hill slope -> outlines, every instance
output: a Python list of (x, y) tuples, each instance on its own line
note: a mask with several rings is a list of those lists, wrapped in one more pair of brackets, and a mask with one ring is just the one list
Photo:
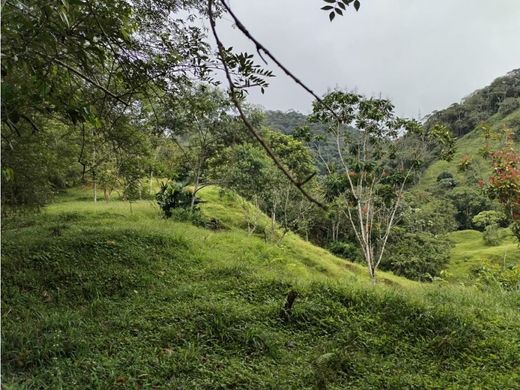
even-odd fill
[[(422, 175), (413, 191), (424, 199), (429, 199), (433, 202), (441, 200), (446, 206), (446, 212), (450, 210), (447, 204), (453, 201), (461, 207), (467, 207), (470, 214), (478, 213), (479, 196), (487, 199), (487, 195), (480, 195), (479, 180), (487, 181), (491, 173), (491, 165), (489, 160), (482, 155), (483, 148), (486, 143), (484, 132), (481, 128), (477, 128), (457, 140), (456, 145), (457, 151), (451, 161), (436, 161), (430, 165)], [(495, 265), (504, 267), (520, 265), (520, 250), (516, 241), (505, 229), (502, 233), (503, 238), (500, 244), (496, 246), (486, 246), (480, 232), (473, 230), (465, 230), (449, 234), (455, 245), (445, 276), (449, 281), (458, 281), (466, 283), (474, 281), (474, 276), (471, 271), (481, 266), (488, 261)], [(506, 115), (495, 115), (488, 121), (491, 131), (497, 133), (506, 128), (512, 130), (515, 135), (520, 135), (520, 108)], [(446, 172), (450, 173), (457, 182), (456, 187), (452, 188), (442, 187), (438, 182), (437, 178)], [(490, 143), (491, 149), (496, 150), (502, 146), (503, 139), (496, 139)], [(485, 207), (501, 210), (501, 205), (491, 203)], [(459, 165), (463, 161), (468, 161), (467, 169), (460, 169)], [(464, 200), (475, 204), (464, 206), (463, 201), (457, 201), (457, 197)], [(516, 147), (520, 150), (519, 144), (515, 143)], [(467, 226), (462, 229), (467, 229), (473, 226)], [(427, 208), (427, 203), (421, 206)], [(467, 218), (471, 221), (471, 215)]]
[[(483, 130), (478, 127), (472, 131), (460, 138), (456, 142), (456, 151), (451, 161), (438, 160), (431, 164), (421, 177), (419, 182), (417, 188), (421, 190), (430, 190), (435, 187), (438, 175), (444, 171), (449, 171), (461, 185), (474, 185), (477, 180), (482, 179), (487, 179), (491, 172), (491, 167), (489, 161), (482, 156), (482, 149), (486, 143), (486, 141)], [(514, 134), (520, 135), (520, 108), (504, 116), (498, 114), (490, 118), (487, 122), (492, 132), (498, 133), (505, 128), (512, 130)], [(464, 157), (468, 157), (470, 161), (469, 169), (465, 171), (459, 170), (457, 165)], [(490, 147), (497, 148), (501, 146), (499, 139), (491, 142)], [(520, 146), (516, 143), (519, 151)]]
[[(153, 204), (142, 201), (131, 206), (120, 201), (107, 204), (68, 199), (50, 206), (40, 215), (20, 217), (4, 221), (2, 289), (2, 353), (3, 383), (6, 388), (160, 388), (197, 389), (240, 388), (254, 389), (359, 388), (520, 388), (520, 313), (520, 296), (516, 293), (498, 295), (444, 285), (423, 285), (385, 274), (386, 283), (371, 287), (363, 267), (340, 260), (291, 234), (278, 246), (244, 232), (242, 208), (235, 197), (220, 197), (216, 188), (203, 192), (205, 215), (220, 219), (226, 228), (215, 231), (160, 218)], [(279, 315), (290, 290), (299, 293), (291, 313), (286, 317)]]

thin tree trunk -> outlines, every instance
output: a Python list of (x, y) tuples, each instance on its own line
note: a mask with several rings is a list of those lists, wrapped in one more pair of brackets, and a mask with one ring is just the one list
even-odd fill
[(194, 185), (194, 189), (192, 194), (190, 210), (191, 210), (192, 213), (194, 211), (196, 196), (197, 190), (198, 192), (199, 182), (199, 171), (197, 171), (197, 172)]
[(153, 171), (151, 168), (150, 172), (149, 187), (149, 195), (153, 195), (153, 191), (152, 187), (153, 183)]

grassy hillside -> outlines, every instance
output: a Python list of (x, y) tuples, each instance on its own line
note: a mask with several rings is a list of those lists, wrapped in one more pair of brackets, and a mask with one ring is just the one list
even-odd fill
[[(430, 199), (444, 199), (458, 189), (478, 190), (477, 180), (487, 180), (491, 173), (490, 161), (483, 157), (482, 150), (486, 142), (483, 131), (479, 127), (456, 141), (457, 150), (452, 161), (437, 161), (429, 166), (414, 189), (419, 195), (424, 197), (424, 193), (430, 194)], [(503, 267), (511, 265), (520, 265), (520, 250), (516, 239), (512, 237), (509, 231), (503, 230), (504, 239), (498, 246), (489, 246), (485, 244), (482, 233), (474, 230), (463, 230), (450, 233), (449, 235), (454, 247), (451, 252), (451, 260), (442, 277), (452, 282), (472, 283), (476, 280), (473, 270), (485, 264), (490, 264)], [(520, 108), (505, 116), (495, 115), (488, 122), (492, 130), (497, 132), (505, 128), (512, 129), (517, 135), (520, 130)], [(443, 172), (448, 172), (453, 175), (457, 183), (455, 189), (440, 188), (437, 182), (437, 177)], [(459, 169), (458, 164), (466, 155), (470, 162), (468, 169), (464, 170)], [(492, 150), (500, 147), (502, 141), (496, 140), (491, 144)], [(497, 204), (493, 206), (500, 210), (501, 206)], [(426, 208), (427, 206), (423, 204), (421, 206)]]
[[(236, 197), (220, 198), (215, 188), (203, 193), (205, 215), (221, 219), (225, 228), (215, 231), (160, 218), (156, 207), (145, 201), (131, 205), (120, 202), (94, 204), (85, 200), (69, 197), (48, 207), (42, 214), (5, 220), (2, 237), (2, 352), (3, 384), (6, 389), (33, 388), (297, 389), (316, 388), (342, 389), (407, 388), (520, 388), (520, 297), (517, 292), (497, 295), (446, 285), (422, 285), (390, 275), (382, 276), (386, 282), (371, 286), (362, 267), (340, 260), (290, 234), (279, 246), (267, 243), (259, 236), (250, 236), (242, 229), (243, 215)], [(299, 293), (289, 318), (279, 315), (290, 290)]]
[[(489, 176), (491, 168), (489, 161), (483, 157), (481, 151), (485, 143), (483, 131), (477, 128), (456, 141), (456, 152), (451, 162), (440, 160), (435, 162), (429, 166), (422, 176), (417, 186), (418, 190), (427, 190), (435, 186), (438, 175), (442, 172), (447, 171), (453, 174), (456, 180), (462, 185), (466, 185), (474, 180), (475, 176), (485, 179)], [(517, 132), (520, 131), (520, 108), (505, 117), (497, 115), (491, 118), (488, 122), (492, 130), (497, 131), (501, 130), (505, 127)], [(462, 172), (458, 169), (457, 165), (464, 156), (469, 156), (471, 163), (470, 167), (467, 172)], [(491, 146), (499, 147), (500, 143), (496, 142)]]
[(520, 264), (520, 250), (518, 246), (518, 241), (514, 238), (509, 230), (504, 229), (500, 232), (504, 237), (499, 245), (495, 246), (489, 246), (485, 244), (482, 233), (477, 231), (471, 230), (457, 231), (449, 234), (450, 239), (454, 244), (451, 254), (451, 260), (446, 270), (445, 278), (448, 280), (469, 283), (473, 282), (474, 276), (471, 271), (484, 264), (489, 263), (504, 267), (511, 264)]

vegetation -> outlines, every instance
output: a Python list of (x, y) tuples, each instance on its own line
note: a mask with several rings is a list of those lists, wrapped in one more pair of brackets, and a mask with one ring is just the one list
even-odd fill
[[(2, 346), (3, 384), (7, 387), (117, 387), (268, 388), (371, 388), (389, 384), (395, 387), (487, 387), (516, 388), (520, 379), (515, 370), (519, 356), (518, 293), (496, 293), (443, 285), (421, 285), (381, 272), (379, 287), (372, 288), (362, 267), (336, 258), (290, 233), (282, 246), (275, 246), (256, 235), (251, 236), (244, 230), (240, 199), (226, 194), (221, 198), (216, 188), (201, 190), (203, 214), (222, 220), (227, 229), (212, 231), (183, 222), (160, 219), (156, 208), (148, 201), (136, 201), (131, 212), (127, 202), (93, 203), (85, 192), (74, 191), (40, 213), (4, 223), (3, 241)], [(288, 318), (279, 316), (289, 291), (299, 293)]]
[[(352, 388), (520, 388), (520, 316), (520, 202), (519, 163), (520, 116), (519, 71), (515, 70), (457, 104), (429, 116), (424, 123), (396, 116), (391, 101), (336, 89), (320, 97), (292, 73), (242, 23), (226, 0), (120, 0), (109, 2), (65, 0), (59, 2), (10, 0), (2, 3), (2, 139), (1, 143), (2, 261), (2, 388), (175, 388), (182, 389), (267, 388), (337, 389)], [(314, 98), (312, 114), (265, 112), (246, 103), (249, 89), (264, 91), (274, 74), (267, 64), (272, 63)], [(220, 38), (218, 25), (224, 15), (255, 48), (257, 55), (236, 51)], [(321, 5), (330, 20), (362, 6), (358, 0), (324, 0)]]
[[(383, 259), (387, 243), (398, 218), (404, 193), (424, 159), (423, 155), (427, 145), (438, 137), (438, 127), (427, 133), (417, 121), (396, 117), (393, 111), (394, 107), (388, 100), (371, 98), (367, 99), (357, 94), (333, 91), (314, 104), (311, 121), (323, 123), (336, 140), (338, 158), (333, 160), (327, 164), (328, 174), (325, 178), (326, 198), (333, 203), (337, 213), (344, 216), (366, 262), (372, 280), (376, 282), (376, 272)], [(406, 148), (399, 144), (398, 138), (401, 133), (401, 144), (409, 141)], [(357, 132), (352, 134), (350, 128), (357, 125)]]
[(438, 123), (442, 123), (451, 128), (457, 137), (461, 137), (473, 131), (478, 125), (489, 120), (497, 114), (501, 117), (505, 117), (518, 110), (520, 106), (520, 68), (510, 72), (506, 75), (495, 80), (488, 86), (472, 93), (460, 103), (456, 103), (445, 109), (431, 114), (426, 123), (427, 126), (433, 126)]

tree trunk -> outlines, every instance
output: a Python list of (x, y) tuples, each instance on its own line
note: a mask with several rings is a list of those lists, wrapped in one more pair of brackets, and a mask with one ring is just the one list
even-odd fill
[(193, 193), (192, 192), (191, 204), (190, 208), (191, 212), (193, 212), (195, 207), (196, 195), (199, 185), (199, 174), (197, 173), (195, 181)]
[(151, 168), (150, 172), (149, 187), (149, 195), (153, 195), (153, 191), (152, 187), (153, 183), (153, 171)]
[(96, 174), (94, 170), (92, 174), (93, 178), (93, 199), (94, 203), (97, 203), (97, 183)]

